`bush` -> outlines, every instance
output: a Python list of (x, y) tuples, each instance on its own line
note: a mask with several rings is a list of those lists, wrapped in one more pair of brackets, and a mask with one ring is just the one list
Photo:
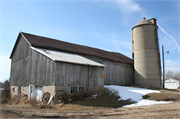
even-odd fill
[(71, 94), (73, 95), (71, 97), (72, 101), (78, 100), (81, 100), (88, 97), (90, 95), (88, 93), (82, 92), (80, 92), (78, 93)]
[[(4, 83), (4, 90), (1, 92), (1, 102), (4, 103), (6, 102), (7, 103), (10, 99), (11, 98), (11, 95), (10, 95), (10, 82), (7, 80), (5, 81), (5, 83)], [(3, 102), (2, 101), (3, 101)]]

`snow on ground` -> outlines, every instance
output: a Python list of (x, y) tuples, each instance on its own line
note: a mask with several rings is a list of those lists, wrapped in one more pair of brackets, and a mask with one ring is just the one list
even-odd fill
[(160, 93), (160, 91), (153, 90), (141, 88), (129, 87), (124, 86), (110, 85), (105, 85), (104, 87), (109, 89), (110, 90), (117, 91), (118, 94), (121, 98), (118, 100), (122, 99), (124, 100), (131, 99), (133, 101), (137, 102), (137, 103), (129, 105), (125, 105), (124, 107), (132, 107), (137, 106), (150, 105), (159, 104), (170, 103), (173, 101), (162, 101), (146, 100), (142, 98), (144, 97), (141, 97), (149, 93)]
[(162, 101), (148, 100), (145, 99), (141, 100), (134, 104), (122, 106), (125, 107), (129, 107), (142, 106), (152, 105), (159, 104), (165, 104), (173, 102), (171, 101)]

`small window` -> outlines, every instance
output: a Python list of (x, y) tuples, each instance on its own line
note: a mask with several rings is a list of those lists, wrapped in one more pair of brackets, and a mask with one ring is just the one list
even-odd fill
[(13, 85), (12, 90), (14, 93), (15, 91), (15, 87)]
[(134, 60), (134, 53), (132, 53), (132, 57)]
[(81, 92), (85, 91), (85, 87), (71, 87), (71, 94)]
[(24, 92), (24, 85), (22, 88), (22, 92)]
[(77, 87), (71, 87), (71, 94), (76, 93), (77, 93)]

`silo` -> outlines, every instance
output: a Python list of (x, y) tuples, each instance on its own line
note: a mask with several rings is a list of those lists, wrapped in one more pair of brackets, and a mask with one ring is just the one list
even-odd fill
[(143, 20), (139, 21), (132, 29), (132, 56), (134, 60), (134, 70), (135, 80), (135, 84), (141, 86), (145, 86), (153, 88), (160, 88), (161, 84), (161, 68), (160, 61), (159, 44), (157, 32), (158, 27), (156, 23), (156, 19), (154, 18), (147, 20), (144, 17)]

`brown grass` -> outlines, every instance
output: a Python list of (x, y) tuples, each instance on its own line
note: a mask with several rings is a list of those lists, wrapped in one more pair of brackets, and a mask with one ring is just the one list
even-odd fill
[[(26, 107), (23, 105), (11, 105), (5, 104), (1, 105), (1, 118), (50, 118), (108, 118), (106, 119), (112, 118), (131, 119), (171, 119), (169, 118), (178, 119), (179, 117), (179, 108), (180, 110), (179, 104), (179, 100), (178, 102), (174, 102), (169, 104), (163, 104), (147, 106), (133, 107), (124, 107), (115, 109), (111, 108), (100, 108), (90, 107), (94, 109), (90, 109), (85, 107), (87, 106), (74, 105), (70, 104), (64, 105), (60, 108), (56, 108), (56, 107), (50, 109), (48, 108), (40, 109), (32, 107)], [(73, 109), (69, 109), (71, 106), (75, 108)]]
[(162, 101), (179, 101), (179, 99), (180, 95), (178, 94), (163, 93), (150, 93), (142, 97), (145, 99), (151, 100)]
[(34, 98), (33, 98), (29, 100), (28, 99), (28, 103), (32, 105), (33, 107), (37, 107), (39, 102)]
[(39, 106), (38, 109), (52, 109), (53, 107), (54, 106), (50, 105), (43, 104)]

